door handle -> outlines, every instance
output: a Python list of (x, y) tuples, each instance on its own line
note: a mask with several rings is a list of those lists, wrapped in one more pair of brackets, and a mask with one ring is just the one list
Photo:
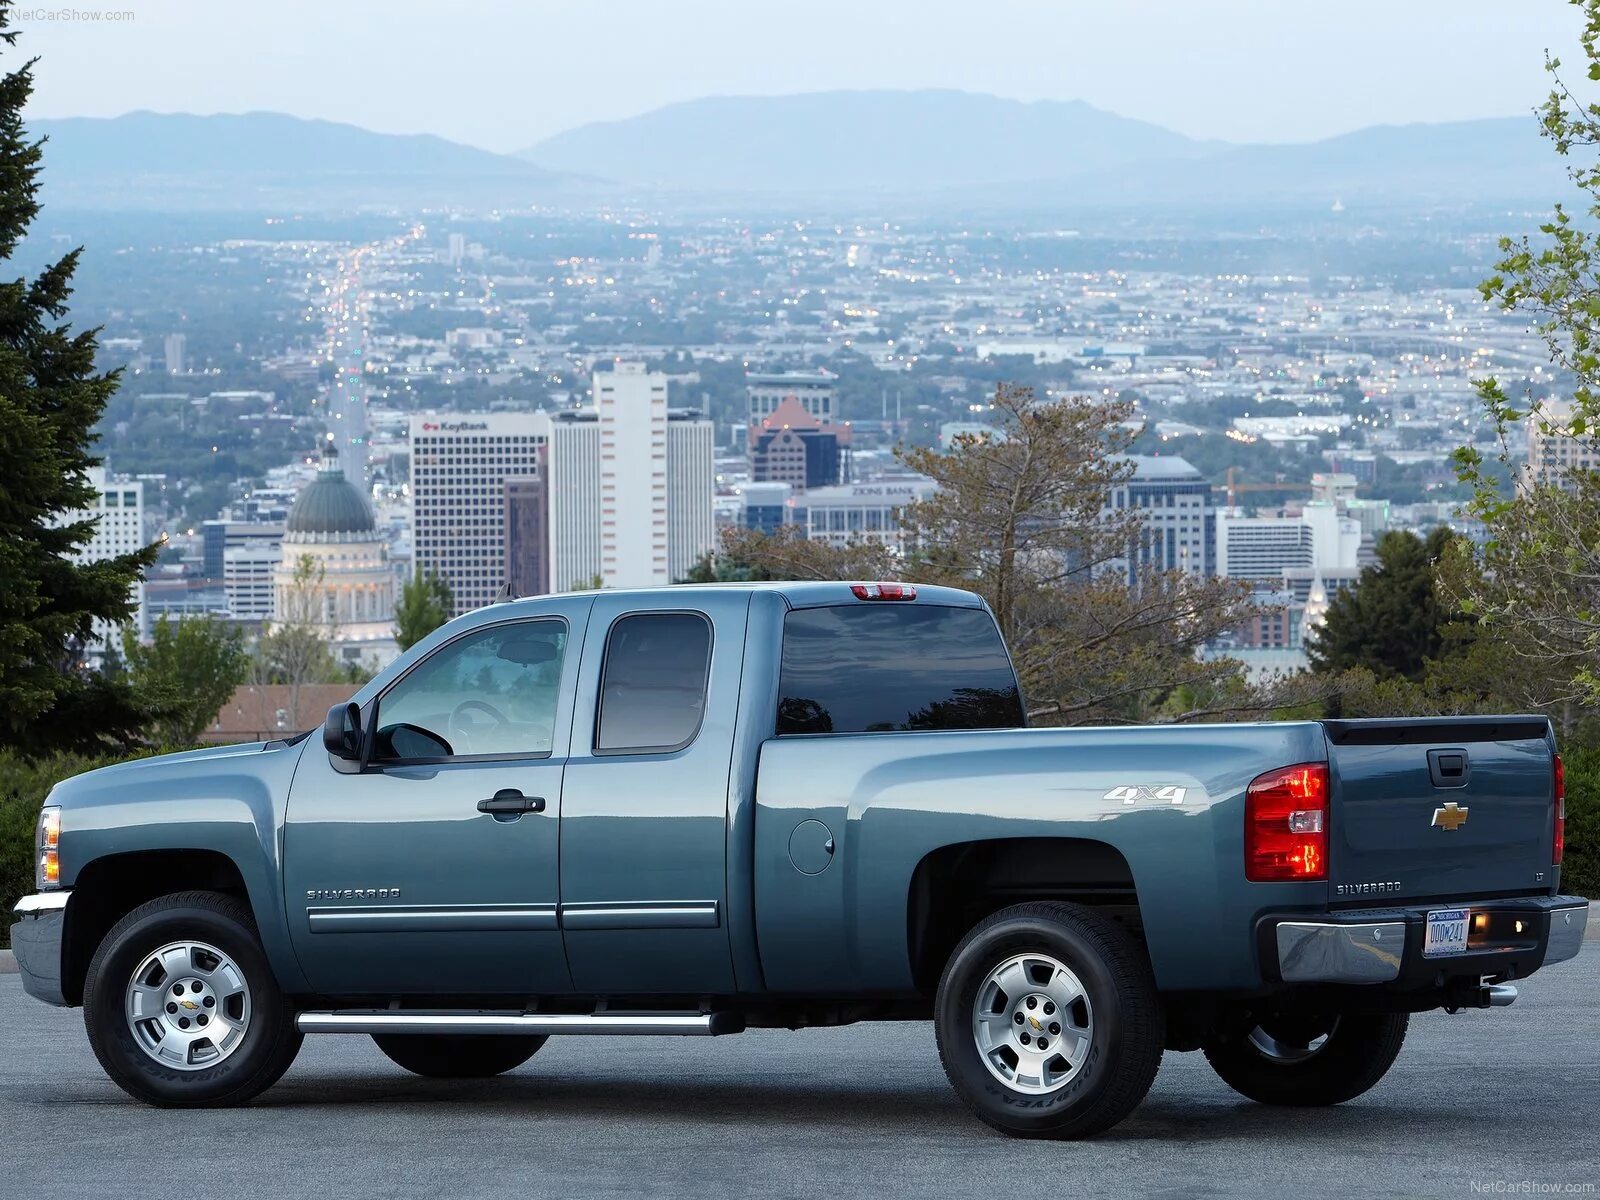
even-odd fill
[(478, 811), (497, 816), (514, 816), (529, 812), (543, 812), (547, 801), (542, 797), (528, 797), (516, 789), (502, 789), (489, 798), (481, 799), (477, 804)]

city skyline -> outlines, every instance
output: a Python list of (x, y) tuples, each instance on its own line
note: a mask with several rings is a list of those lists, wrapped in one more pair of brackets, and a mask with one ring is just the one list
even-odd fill
[[(804, 23), (757, 17), (725, 0), (700, 0), (665, 11), (633, 2), (574, 8), (482, 2), (453, 15), (458, 36), (442, 39), (428, 8), (357, 3), (330, 9), (297, 2), (270, 10), (209, 11), (164, 0), (130, 0), (120, 19), (18, 21), (27, 54), (40, 56), (33, 117), (112, 116), (139, 110), (201, 113), (271, 111), (344, 122), (388, 133), (429, 133), (499, 152), (518, 152), (558, 132), (707, 96), (792, 94), (843, 89), (910, 90), (941, 87), (1026, 101), (1075, 99), (1193, 137), (1235, 142), (1300, 142), (1371, 126), (1526, 114), (1549, 90), (1540, 62), (1544, 48), (1570, 42), (1576, 15), (1557, 0), (1513, 8), (1490, 0), (1382, 5), (1370, 0), (1325, 11), (1239, 0), (1203, 6), (1076, 4), (1045, 12), (1021, 0), (990, 6), (979, 24), (965, 5), (882, 3), (865, 12), (827, 0)], [(440, 87), (396, 87), (397, 65), (426, 63)], [(224, 72), (190, 70), (238, 43), (252, 46)], [(605, 45), (607, 88), (590, 87), (593, 52)], [(766, 52), (781, 36), (784, 55)]]

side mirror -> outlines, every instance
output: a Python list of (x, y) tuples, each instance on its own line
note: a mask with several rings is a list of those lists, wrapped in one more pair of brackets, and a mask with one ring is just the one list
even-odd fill
[(352, 702), (332, 706), (328, 712), (323, 731), (323, 742), (326, 750), (335, 757), (347, 761), (358, 761), (361, 756), (361, 716), (359, 706)]

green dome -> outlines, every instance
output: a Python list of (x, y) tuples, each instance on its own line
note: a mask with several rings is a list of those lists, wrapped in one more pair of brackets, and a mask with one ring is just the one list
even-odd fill
[(287, 518), (286, 534), (310, 537), (374, 532), (375, 521), (371, 508), (356, 488), (345, 478), (335, 450), (330, 445), (324, 452), (318, 476), (300, 492)]

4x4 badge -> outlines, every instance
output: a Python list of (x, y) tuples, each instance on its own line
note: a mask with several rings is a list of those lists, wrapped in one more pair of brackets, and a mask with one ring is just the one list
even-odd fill
[(1469, 813), (1469, 808), (1460, 806), (1455, 802), (1448, 802), (1434, 810), (1431, 826), (1451, 831), (1457, 830), (1467, 822)]

